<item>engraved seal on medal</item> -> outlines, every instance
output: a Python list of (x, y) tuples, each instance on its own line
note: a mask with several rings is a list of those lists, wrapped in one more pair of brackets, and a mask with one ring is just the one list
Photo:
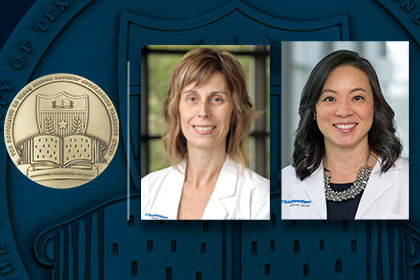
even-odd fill
[(70, 188), (79, 186), (92, 180), (101, 174), (111, 161), (116, 151), (119, 139), (119, 125), (117, 113), (110, 99), (99, 87), (92, 82), (82, 77), (71, 74), (52, 74), (37, 79), (25, 86), (17, 95), (12, 102), (8, 110), (5, 121), (5, 142), (9, 155), (19, 170), (30, 179), (44, 186), (55, 188)]

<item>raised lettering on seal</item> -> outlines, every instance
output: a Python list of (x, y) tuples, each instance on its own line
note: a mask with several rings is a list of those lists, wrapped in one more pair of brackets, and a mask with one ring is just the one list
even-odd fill
[(53, 10), (49, 9), (51, 10), (49, 10), (43, 15), (46, 17), (52, 22), (53, 22), (57, 19), (58, 15), (59, 14), (54, 13)]
[(12, 86), (8, 84), (7, 83), (7, 82), (3, 80), (2, 82), (1, 80), (0, 88), (0, 92), (3, 91), (7, 90), (8, 91), (10, 92), (12, 90)]
[(7, 102), (5, 101), (1, 101), (0, 99), (0, 105), (4, 107), (6, 106)]
[(13, 271), (13, 269), (12, 269), (10, 261), (6, 261), (1, 263), (0, 264), (0, 274), (3, 275), (4, 275)]
[(12, 61), (12, 67), (15, 69), (21, 69), (24, 65), (24, 59), (20, 56), (15, 56)]
[(417, 16), (413, 16), (413, 20), (414, 20), (416, 24), (420, 25), (420, 14), (415, 15)]
[(43, 32), (45, 33), (47, 29), (43, 24), (42, 26), (43, 20), (42, 20), (38, 21), (38, 23), (34, 26), (34, 30), (37, 31), (39, 29)]
[(28, 42), (26, 41), (24, 41), (20, 47), (20, 49), (24, 51), (29, 54), (31, 53), (32, 49)]
[(61, 10), (62, 13), (70, 4), (70, 3), (62, 1), (64, 0), (59, 0), (53, 5), (58, 6), (60, 6)]
[(402, 3), (401, 6), (404, 10), (404, 7), (407, 13), (408, 13), (416, 6), (415, 4), (410, 1), (412, 0), (406, 0), (406, 2)]
[(0, 244), (0, 255), (2, 255), (6, 253), (7, 253), (6, 248), (4, 244)]

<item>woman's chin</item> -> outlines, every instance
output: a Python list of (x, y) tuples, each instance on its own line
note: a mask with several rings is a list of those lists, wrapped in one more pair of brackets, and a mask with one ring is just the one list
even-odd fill
[(221, 144), (222, 143), (216, 143), (213, 141), (200, 141), (193, 143), (189, 143), (188, 146), (189, 149), (206, 150), (212, 151), (213, 150), (217, 150)]
[(344, 149), (352, 148), (357, 147), (361, 145), (365, 145), (368, 146), (368, 140), (367, 135), (364, 137), (358, 137), (350, 136), (350, 135), (346, 137), (338, 137), (336, 138), (332, 141), (334, 146), (338, 147), (342, 147)]
[(336, 147), (337, 147), (345, 149), (353, 148), (356, 147), (356, 141), (338, 141), (335, 143)]

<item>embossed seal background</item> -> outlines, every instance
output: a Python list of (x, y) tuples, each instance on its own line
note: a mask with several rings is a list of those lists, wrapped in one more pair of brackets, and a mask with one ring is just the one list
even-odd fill
[[(99, 84), (113, 102), (120, 117), (122, 143), (109, 167), (116, 171), (111, 175), (106, 172), (82, 188), (56, 190), (19, 180), (20, 173), (9, 159), (5, 148), (0, 157), (1, 170), (0, 207), (0, 279), (127, 279), (153, 278), (170, 279), (329, 279), (418, 279), (420, 254), (419, 230), (420, 226), (419, 205), (415, 199), (420, 196), (415, 175), (410, 178), (410, 220), (407, 224), (398, 221), (338, 222), (280, 222), (280, 199), (279, 146), (280, 104), (281, 92), (281, 77), (279, 45), (282, 40), (400, 40), (410, 42), (410, 74), (415, 77), (420, 74), (419, 25), (416, 19), (420, 2), (416, 0), (378, 1), (368, 0), (342, 1), (338, 6), (337, 1), (209, 1), (201, 4), (161, 0), (152, 2), (134, 1), (39, 0), (26, 15), (0, 54), (0, 118), (4, 120), (7, 108), (15, 95), (23, 86), (39, 77), (53, 73), (75, 73)], [(142, 155), (134, 153), (140, 144), (140, 137), (128, 139), (127, 123), (133, 131), (141, 129), (137, 119), (141, 96), (140, 57), (140, 44), (202, 44), (214, 39), (221, 39), (236, 43), (264, 38), (271, 44), (271, 137), (272, 169), (271, 222), (228, 221), (218, 222), (211, 221), (164, 223), (143, 223), (139, 218), (139, 177), (135, 161)], [(420, 99), (414, 90), (420, 87), (418, 78), (410, 81), (410, 118), (418, 119)], [(130, 100), (133, 105), (129, 119), (127, 115), (127, 60), (131, 66)], [(127, 222), (127, 157), (130, 161), (129, 183), (131, 198), (129, 217)], [(411, 130), (411, 143), (418, 143), (419, 132)], [(412, 155), (409, 167), (415, 170), (420, 166)], [(411, 145), (411, 155), (419, 154), (418, 147)], [(10, 13), (5, 9), (2, 14)]]

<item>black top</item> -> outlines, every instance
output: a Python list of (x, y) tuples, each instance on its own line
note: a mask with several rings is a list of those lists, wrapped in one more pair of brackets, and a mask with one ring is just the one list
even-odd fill
[[(363, 194), (363, 190), (360, 194), (355, 197), (355, 198), (340, 202), (327, 201), (327, 219), (354, 220), (358, 207), (361, 198)], [(340, 184), (330, 183), (330, 187), (335, 191), (342, 191), (346, 189), (350, 188), (353, 183), (348, 183)]]

